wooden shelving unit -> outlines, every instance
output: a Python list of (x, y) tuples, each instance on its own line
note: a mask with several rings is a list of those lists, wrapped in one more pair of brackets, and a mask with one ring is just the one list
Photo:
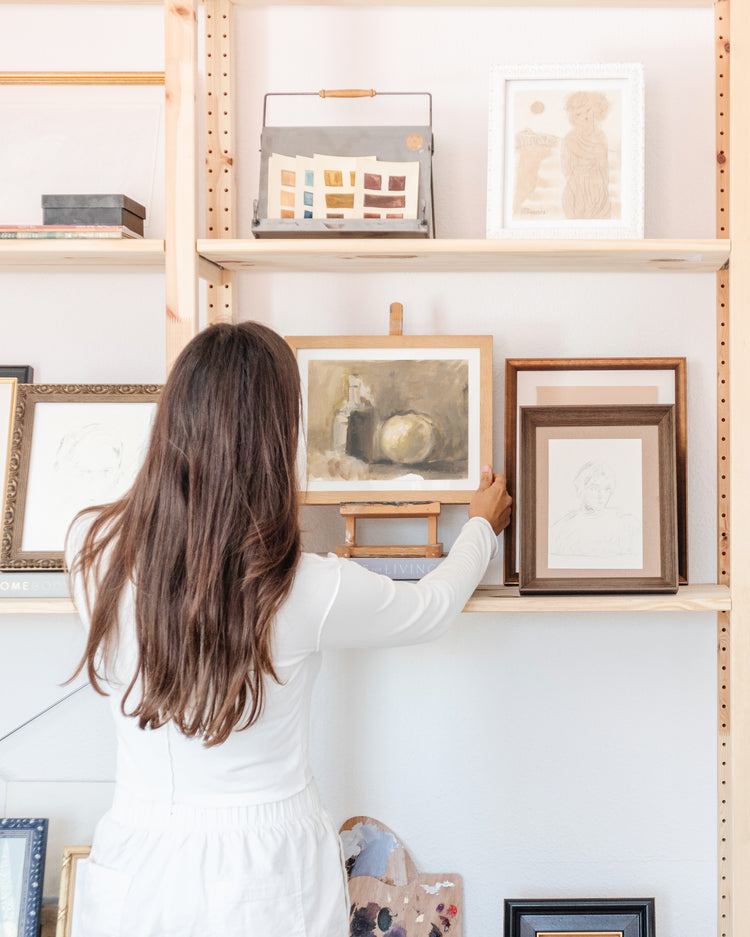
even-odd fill
[(729, 240), (600, 240), (550, 241), (462, 239), (393, 239), (388, 241), (371, 239), (282, 239), (278, 240), (204, 239), (197, 242), (198, 254), (229, 271), (350, 273), (355, 272), (456, 273), (551, 272), (643, 273), (651, 272), (715, 273), (728, 262), (730, 250)]

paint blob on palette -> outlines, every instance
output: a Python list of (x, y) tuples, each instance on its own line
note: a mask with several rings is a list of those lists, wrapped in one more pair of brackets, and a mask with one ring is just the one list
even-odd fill
[(461, 876), (454, 874), (437, 874), (419, 873), (405, 846), (387, 826), (369, 817), (354, 817), (343, 823), (340, 833), (349, 880), (350, 908), (350, 937), (445, 937), (461, 937), (463, 924), (463, 900)]
[(273, 153), (268, 159), (267, 214), (268, 219), (416, 219), (418, 208), (419, 162), (380, 162), (375, 156), (355, 157), (315, 154), (311, 157), (282, 155)]

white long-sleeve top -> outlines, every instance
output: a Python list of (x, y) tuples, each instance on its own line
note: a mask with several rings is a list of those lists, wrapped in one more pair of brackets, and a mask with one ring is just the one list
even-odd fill
[[(137, 720), (123, 715), (120, 708), (123, 693), (135, 668), (136, 655), (133, 587), (124, 594), (120, 608), (118, 650), (107, 688), (117, 736), (117, 787), (136, 797), (161, 803), (211, 806), (259, 804), (280, 800), (302, 791), (311, 780), (308, 753), (309, 710), (313, 685), (320, 668), (321, 652), (327, 648), (383, 647), (413, 644), (438, 638), (447, 630), (479, 582), (497, 548), (497, 539), (489, 523), (481, 517), (468, 520), (444, 562), (418, 582), (398, 582), (367, 570), (347, 559), (303, 553), (289, 594), (276, 617), (272, 660), (281, 683), (268, 679), (265, 706), (260, 719), (250, 728), (234, 732), (226, 742), (207, 749), (200, 740), (186, 738), (171, 722), (158, 729), (139, 730)], [(82, 577), (74, 574), (70, 586), (84, 627), (90, 626)], [(86, 520), (75, 523), (68, 538), (67, 556), (70, 569), (89, 524)]]

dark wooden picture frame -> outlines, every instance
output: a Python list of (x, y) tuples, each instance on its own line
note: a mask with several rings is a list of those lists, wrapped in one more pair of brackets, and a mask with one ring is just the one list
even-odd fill
[[(150, 426), (161, 389), (161, 385), (98, 385), (18, 384), (17, 388), (0, 552), (0, 570), (64, 569), (63, 534), (77, 512), (84, 507), (113, 500), (123, 494), (135, 479), (147, 443)], [(34, 545), (24, 542), (28, 526), (32, 528)], [(147, 413), (132, 410), (132, 405), (149, 406)], [(54, 415), (48, 410), (38, 413), (39, 407), (55, 406)]]
[(566, 593), (677, 592), (677, 535), (674, 418), (674, 405), (646, 405), (642, 406), (562, 406), (521, 408), (521, 470), (525, 486), (520, 521), (520, 543), (521, 551), (519, 587), (521, 594)]
[(651, 898), (627, 898), (623, 899), (504, 899), (504, 937), (533, 937), (559, 934), (565, 937), (610, 937), (614, 934), (623, 937), (655, 937), (655, 900)]
[(33, 367), (29, 365), (0, 365), (0, 378), (7, 378), (16, 379), (19, 384), (24, 383), (32, 383), (34, 374)]
[[(15, 922), (15, 933), (20, 937), (37, 937), (40, 931), (46, 847), (49, 821), (45, 818), (0, 818), (0, 849), (9, 849), (4, 858), (10, 867), (11, 874), (0, 880), (0, 900), (4, 905), (18, 908), (18, 918)], [(11, 894), (2, 894), (5, 887), (10, 888)], [(13, 887), (12, 882), (18, 883), (18, 891)]]
[[(687, 424), (687, 396), (686, 359), (682, 357), (655, 357), (651, 358), (533, 358), (507, 359), (505, 370), (505, 473), (508, 490), (515, 502), (515, 508), (504, 534), (504, 581), (506, 585), (518, 584), (518, 520), (522, 499), (519, 481), (519, 400), (525, 396), (519, 392), (519, 381), (532, 380), (536, 372), (544, 373), (555, 386), (567, 387), (570, 399), (585, 380), (588, 404), (632, 403), (674, 403), (675, 410), (678, 546), (678, 572), (680, 585), (688, 584)], [(660, 378), (659, 372), (670, 372), (673, 376), (673, 394), (670, 399), (667, 391), (651, 384), (657, 398), (647, 401), (638, 399), (647, 385), (633, 382), (641, 371), (644, 381)], [(631, 400), (622, 387), (635, 388)], [(569, 383), (561, 383), (569, 371)], [(623, 384), (617, 384), (621, 373)], [(548, 385), (537, 384), (537, 388)]]

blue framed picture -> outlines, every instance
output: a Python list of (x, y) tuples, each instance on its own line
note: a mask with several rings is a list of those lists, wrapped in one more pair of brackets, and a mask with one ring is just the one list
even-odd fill
[(0, 818), (0, 933), (9, 937), (37, 937), (40, 925), (48, 819), (18, 818)]

